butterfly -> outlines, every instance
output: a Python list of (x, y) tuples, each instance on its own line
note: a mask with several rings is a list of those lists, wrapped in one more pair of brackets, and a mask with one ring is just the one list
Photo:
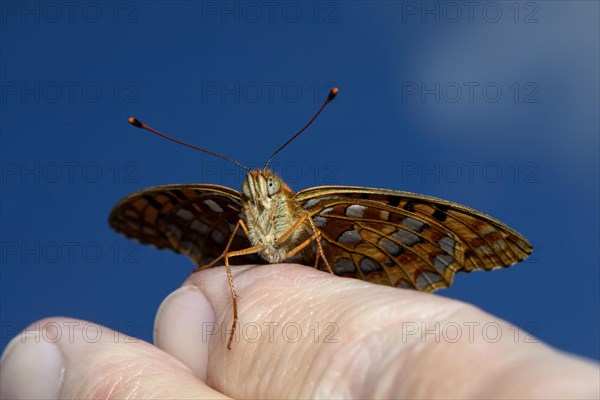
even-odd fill
[(263, 169), (251, 170), (236, 161), (165, 135), (132, 118), (128, 122), (178, 143), (217, 156), (248, 170), (241, 192), (224, 186), (211, 184), (177, 184), (152, 187), (127, 196), (116, 204), (109, 217), (110, 227), (138, 242), (188, 255), (200, 271), (224, 262), (232, 296), (234, 320), (228, 344), (230, 350), (237, 320), (237, 300), (230, 265), (299, 262), (339, 276), (357, 278), (374, 283), (429, 292), (450, 286), (456, 273), (507, 267), (525, 259), (532, 251), (532, 246), (522, 235), (492, 217), (460, 204), (424, 195), (392, 190), (349, 186), (324, 186), (305, 189), (295, 193), (274, 173), (267, 168), (272, 158), (310, 125), (339, 91), (334, 87), (315, 117), (271, 156)]

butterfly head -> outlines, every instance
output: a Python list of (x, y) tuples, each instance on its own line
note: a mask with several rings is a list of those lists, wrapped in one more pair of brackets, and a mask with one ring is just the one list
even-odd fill
[(279, 199), (283, 197), (288, 199), (292, 194), (291, 189), (274, 173), (267, 169), (262, 170), (253, 170), (249, 172), (242, 186), (242, 192), (246, 200), (249, 201), (258, 208), (264, 210), (268, 210), (272, 209), (274, 204), (277, 204)]

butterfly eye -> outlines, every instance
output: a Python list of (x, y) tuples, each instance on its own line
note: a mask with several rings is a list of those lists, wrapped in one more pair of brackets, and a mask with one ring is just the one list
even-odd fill
[(244, 195), (248, 198), (252, 197), (251, 196), (248, 181), (246, 180), (244, 180), (242, 187), (242, 191)]
[(280, 180), (275, 177), (272, 176), (267, 179), (267, 191), (269, 196), (272, 196), (279, 192), (280, 188)]

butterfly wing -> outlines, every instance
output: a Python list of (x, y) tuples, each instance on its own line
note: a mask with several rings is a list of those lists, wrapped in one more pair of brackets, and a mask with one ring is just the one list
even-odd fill
[(337, 275), (354, 277), (376, 283), (400, 287), (415, 288), (422, 291), (431, 291), (451, 285), (455, 273), (459, 271), (487, 270), (509, 266), (526, 258), (532, 251), (532, 247), (524, 237), (496, 219), (470, 208), (437, 198), (406, 192), (356, 187), (315, 187), (298, 192), (294, 198), (308, 211), (322, 235), (322, 243), (329, 262)]
[[(124, 198), (115, 205), (109, 217), (109, 225), (118, 232), (143, 244), (150, 244), (161, 249), (168, 249), (188, 255), (199, 268), (222, 254), (237, 222), (242, 217), (241, 208), (241, 194), (234, 190), (220, 185), (198, 184), (181, 184), (152, 187), (132, 194)], [(229, 250), (245, 249), (251, 245), (242, 229), (238, 229)], [(231, 258), (231, 264), (265, 263), (256, 254)]]

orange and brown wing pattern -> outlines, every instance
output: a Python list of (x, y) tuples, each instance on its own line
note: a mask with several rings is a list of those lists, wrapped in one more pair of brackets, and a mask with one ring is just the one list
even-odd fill
[(487, 270), (509, 266), (526, 258), (532, 251), (532, 247), (524, 237), (499, 221), (475, 210), (455, 203), (431, 197), (406, 192), (356, 187), (315, 187), (296, 193), (296, 199), (311, 215), (315, 224), (321, 231), (324, 251), (336, 274), (398, 287), (409, 287), (424, 291), (431, 291), (451, 285), (455, 273), (459, 271)]
[[(239, 192), (219, 185), (199, 184), (187, 184), (185, 185), (166, 185), (149, 188), (130, 195), (121, 200), (113, 209), (109, 218), (110, 226), (117, 231), (144, 244), (150, 244), (162, 249), (166, 248), (188, 255), (199, 268), (220, 256), (237, 222), (241, 217), (241, 196)], [(243, 249), (250, 246), (248, 239), (242, 229), (238, 229), (229, 250)], [(232, 258), (232, 264), (265, 263), (257, 255), (250, 255)]]

